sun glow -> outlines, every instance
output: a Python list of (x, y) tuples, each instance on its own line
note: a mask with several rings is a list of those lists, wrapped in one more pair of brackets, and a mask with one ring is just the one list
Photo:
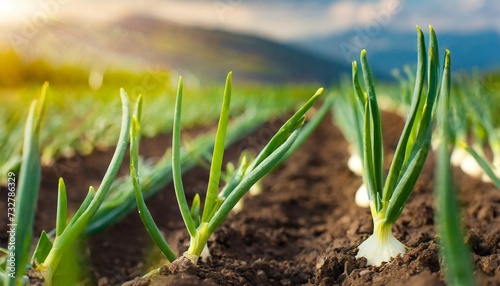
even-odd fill
[(22, 21), (24, 16), (26, 16), (31, 10), (32, 12), (33, 5), (30, 5), (29, 1), (2, 0), (0, 0), (0, 23), (17, 23)]

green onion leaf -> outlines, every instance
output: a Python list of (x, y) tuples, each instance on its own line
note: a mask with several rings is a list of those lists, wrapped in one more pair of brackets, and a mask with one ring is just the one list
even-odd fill
[(449, 120), (447, 114), (450, 90), (450, 53), (446, 50), (445, 63), (441, 91), (441, 109), (439, 113), (440, 120), (440, 127), (443, 138), (438, 150), (437, 175), (437, 180), (435, 193), (438, 204), (436, 218), (441, 245), (441, 253), (444, 259), (446, 280), (449, 285), (475, 285), (472, 268), (470, 251), (464, 243), (464, 236), (461, 229), (461, 218), (453, 183), (453, 174), (450, 162), (450, 146), (452, 142), (450, 134), (447, 130), (449, 127)]
[(422, 32), (417, 25), (418, 43), (418, 60), (416, 78), (409, 114), (406, 120), (402, 135), (398, 143), (389, 171), (383, 194), (383, 200), (388, 201), (392, 196), (398, 180), (399, 178), (399, 174), (398, 170), (402, 170), (406, 155), (406, 154), (412, 145), (409, 140), (413, 131), (417, 129), (413, 127), (417, 121), (418, 113), (420, 111), (419, 106), (421, 106), (422, 92), (424, 82), (426, 61), (425, 40)]
[(183, 87), (182, 76), (179, 80), (174, 113), (173, 131), (172, 148), (172, 170), (175, 193), (184, 223), (191, 237), (196, 236), (196, 227), (191, 215), (185, 194), (182, 180), (182, 176), (180, 154), (180, 140), (181, 134), (180, 130), (181, 126), (181, 115), (183, 91)]
[(142, 98), (141, 95), (138, 99), (132, 119), (132, 123), (130, 131), (130, 171), (138, 210), (141, 220), (150, 236), (160, 250), (170, 262), (174, 261), (177, 257), (168, 244), (155, 223), (150, 212), (145, 203), (142, 191), (140, 179), (138, 171), (139, 146), (140, 136), (140, 118), (142, 103)]
[(298, 137), (295, 141), (292, 146), (282, 158), (275, 168), (281, 164), (285, 161), (305, 142), (323, 120), (334, 103), (334, 98), (330, 97), (326, 99), (326, 100), (311, 120), (306, 123), (302, 128), (300, 133)]
[(70, 220), (67, 225), (66, 228), (72, 226), (80, 217), (88, 207), (93, 199), (95, 198), (96, 193), (95, 189), (91, 186), (90, 185), (87, 195), (77, 211)]
[(473, 156), (476, 161), (482, 169), (488, 176), (492, 181), (495, 186), (499, 189), (500, 189), (500, 177), (499, 179), (493, 170), (495, 168), (481, 155), (475, 150), (469, 146), (462, 143), (460, 147), (465, 149), (471, 156)]
[(50, 251), (52, 247), (52, 243), (47, 234), (45, 231), (42, 231), (38, 242), (33, 255), (32, 260), (32, 261), (37, 263), (40, 264), (44, 262)]
[(222, 108), (220, 115), (216, 136), (214, 150), (211, 164), (210, 173), (206, 196), (202, 218), (202, 222), (208, 222), (210, 219), (210, 214), (214, 212), (214, 208), (216, 203), (221, 173), (224, 150), (225, 140), (229, 118), (232, 83), (232, 73), (230, 72), (227, 76)]
[[(370, 139), (372, 143), (370, 154), (365, 154), (370, 158), (373, 165), (373, 173), (371, 173), (374, 179), (374, 191), (378, 196), (382, 196), (383, 178), (383, 165), (384, 161), (383, 150), (382, 129), (381, 124), (380, 113), (375, 92), (373, 77), (370, 70), (366, 56), (366, 50), (362, 50), (360, 58), (362, 67), (364, 80), (367, 90), (367, 96), (369, 116), (367, 120), (369, 124), (368, 128), (370, 129)], [(381, 205), (377, 206), (377, 210), (381, 210)]]
[(67, 199), (66, 188), (64, 181), (61, 177), (59, 180), (58, 189), (58, 202), (57, 206), (56, 227), (56, 236), (60, 236), (63, 232), (66, 226), (67, 203)]
[(16, 267), (15, 279), (10, 279), (9, 285), (14, 285), (19, 278), (25, 274), (25, 267), (28, 262), (28, 256), (30, 251), (33, 231), (33, 224), (35, 213), (41, 178), (41, 171), (39, 137), (41, 121), (45, 110), (45, 99), (48, 86), (46, 82), (42, 88), (40, 99), (39, 101), (34, 101), (31, 105), (27, 121), (25, 126), (22, 159), (17, 191), (16, 198), (15, 220), (14, 222), (16, 230), (15, 235), (15, 269)]
[(324, 89), (320, 87), (316, 92), (292, 117), (288, 120), (284, 124), (272, 138), (247, 169), (247, 173), (250, 172), (272, 153), (287, 140), (292, 133), (303, 124), (305, 114), (314, 104), (318, 100)]
[(198, 227), (199, 226), (201, 222), (200, 213), (201, 200), (199, 194), (196, 194), (193, 200), (191, 207), (191, 217), (192, 217), (196, 227)]

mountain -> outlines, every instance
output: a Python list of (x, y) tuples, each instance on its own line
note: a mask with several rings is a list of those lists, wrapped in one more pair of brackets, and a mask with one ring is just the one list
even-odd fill
[[(359, 52), (366, 47), (369, 61), (372, 67), (381, 71), (389, 72), (392, 68), (400, 68), (407, 64), (416, 65), (416, 33), (402, 33), (390, 31), (384, 31), (370, 35), (365, 31), (357, 29), (353, 31), (341, 34), (316, 38), (302, 39), (291, 43), (292, 45), (318, 54), (340, 62), (349, 63), (353, 60), (359, 60)], [(483, 31), (485, 32), (465, 33), (437, 33), (440, 50), (440, 56), (443, 57), (445, 48), (450, 50), (452, 58), (452, 69), (456, 71), (461, 70), (470, 72), (474, 67), (483, 70), (500, 70), (500, 58), (498, 54), (500, 47), (500, 34), (495, 31)]]
[(339, 78), (340, 74), (349, 71), (348, 65), (343, 65), (319, 55), (310, 53), (295, 47), (258, 37), (217, 30), (182, 25), (141, 15), (129, 15), (115, 22), (82, 24), (63, 22), (52, 22), (40, 27), (20, 27), (16, 30), (11, 31), (5, 41), (10, 41), (21, 54), (32, 59), (42, 58), (58, 63), (104, 68), (111, 66), (130, 69), (143, 68), (154, 70), (165, 69), (176, 72), (186, 77), (193, 77), (201, 81), (222, 81), (229, 70), (234, 72), (235, 81), (279, 83), (317, 82), (326, 83)]

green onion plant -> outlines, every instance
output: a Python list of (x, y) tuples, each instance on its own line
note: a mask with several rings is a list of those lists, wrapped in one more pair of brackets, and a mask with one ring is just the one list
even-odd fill
[[(363, 126), (361, 108), (358, 108), (358, 101), (351, 87), (348, 89), (342, 87), (345, 81), (343, 81), (341, 85), (341, 90), (348, 96), (339, 96), (335, 97), (335, 103), (333, 106), (332, 110), (334, 121), (340, 129), (349, 145), (348, 151), (350, 155), (347, 164), (348, 168), (355, 174), (362, 177), (363, 173), (363, 163), (361, 158), (363, 157), (363, 149), (361, 143), (363, 139), (363, 133), (362, 135)], [(365, 183), (362, 183), (355, 193), (355, 203), (360, 207), (364, 207), (366, 208), (370, 206), (370, 202), (367, 189)], [(352, 86), (352, 82), (348, 84)]]
[[(130, 182), (130, 176), (124, 176), (116, 180), (111, 187), (108, 195), (103, 203), (89, 224), (86, 230), (86, 234), (95, 234), (106, 229), (121, 220), (129, 213), (136, 209), (135, 188)], [(151, 197), (172, 181), (172, 162), (171, 158), (172, 154), (171, 149), (167, 149), (160, 159), (155, 163), (145, 160), (139, 160), (138, 163), (141, 174), (140, 180), (143, 193), (144, 199)], [(196, 166), (199, 158), (212, 151), (214, 144), (213, 140), (214, 132), (208, 132), (192, 139), (189, 143), (189, 148), (181, 148), (179, 161), (181, 162), (182, 171), (185, 172)], [(235, 118), (230, 124), (230, 128), (226, 136), (226, 145), (233, 144), (237, 140), (249, 134), (272, 116), (272, 112), (263, 112), (259, 114), (249, 113), (245, 113)], [(143, 121), (142, 126), (145, 125)]]
[[(362, 141), (362, 117), (363, 115), (357, 107), (358, 102), (352, 90), (352, 87), (349, 90), (342, 87), (347, 84), (344, 79), (341, 85), (341, 90), (348, 95), (346, 96), (336, 96), (332, 111), (335, 124), (339, 127), (349, 145), (349, 151), (350, 157), (348, 161), (348, 168), (355, 174), (362, 177), (363, 169), (361, 158), (363, 153), (362, 145), (358, 143)], [(348, 84), (352, 86), (352, 83)]]
[[(381, 118), (376, 96), (373, 78), (369, 67), (365, 50), (362, 51), (360, 56), (366, 92), (362, 90), (358, 77), (358, 70), (357, 63), (353, 61), (353, 87), (358, 100), (358, 107), (363, 116), (363, 139), (362, 143), (363, 149), (363, 179), (367, 186), (370, 200), (370, 207), (374, 225), (373, 234), (360, 245), (357, 257), (366, 257), (368, 265), (378, 265), (394, 256), (405, 253), (406, 247), (392, 235), (392, 227), (403, 210), (425, 162), (430, 146), (434, 119), (433, 114), (434, 106), (438, 97), (439, 83), (439, 67), (438, 44), (434, 30), (430, 26), (430, 45), (427, 63), (426, 58), (426, 49), (423, 33), (417, 25), (418, 45), (418, 60), (415, 84), (409, 113), (386, 178), (384, 181), (384, 162)], [(427, 92), (423, 93), (425, 70), (427, 64)]]
[(100, 186), (96, 191), (91, 185), (87, 196), (77, 211), (71, 219), (67, 222), (67, 209), (66, 188), (63, 179), (60, 179), (58, 189), (58, 198), (55, 239), (52, 242), (44, 231), (42, 233), (33, 257), (34, 267), (44, 277), (46, 285), (53, 285), (53, 279), (62, 259), (63, 255), (74, 247), (75, 241), (82, 235), (95, 214), (104, 200), (112, 183), (117, 175), (127, 148), (129, 138), (128, 133), (130, 126), (130, 113), (128, 96), (123, 89), (120, 92), (122, 103), (122, 118), (120, 136), (114, 154)]
[[(14, 172), (9, 172), (12, 176), (14, 184), (8, 184), (9, 194), (9, 203), (13, 202), (15, 211), (9, 215), (9, 241), (13, 242), (8, 245), (4, 266), (0, 272), (0, 280), (5, 285), (13, 286), (26, 284), (27, 280), (24, 275), (26, 273), (33, 234), (33, 224), (41, 177), (40, 150), (39, 139), (41, 124), (45, 111), (46, 94), (48, 87), (47, 81), (42, 88), (40, 99), (32, 102), (24, 131), (23, 149), (18, 182)], [(10, 194), (15, 195), (15, 199)]]
[[(208, 253), (207, 242), (212, 233), (221, 225), (238, 202), (252, 186), (284, 159), (298, 137), (305, 118), (305, 114), (318, 99), (323, 89), (319, 89), (302, 108), (293, 115), (281, 128), (257, 156), (252, 160), (245, 156), (240, 159), (233, 176), (226, 185), (219, 192), (223, 154), (228, 124), (232, 89), (232, 76), (230, 72), (227, 77), (222, 106), (215, 141), (210, 170), (209, 180), (204, 202), (201, 201), (201, 196), (197, 194), (189, 206), (185, 193), (181, 176), (180, 151), (180, 135), (181, 111), (183, 95), (183, 88), (182, 77), (179, 81), (174, 114), (172, 149), (173, 178), (176, 197), (183, 220), (190, 237), (190, 244), (188, 250), (181, 255), (196, 264), (202, 253)], [(143, 199), (138, 166), (138, 151), (140, 128), (140, 101), (138, 102), (132, 121), (131, 138), (131, 163), (130, 167), (132, 180), (134, 185), (139, 213), (144, 224), (153, 240), (169, 261), (174, 261), (177, 257), (163, 237), (153, 220)]]
[[(456, 91), (457, 95), (457, 99), (451, 101), (450, 108), (453, 112), (451, 124), (455, 134), (456, 147), (453, 154), (456, 158), (452, 158), (459, 165), (463, 172), (473, 177), (480, 178), (484, 181), (494, 183), (496, 187), (500, 189), (500, 141), (499, 130), (497, 125), (498, 119), (494, 115), (499, 112), (494, 109), (497, 105), (494, 101), (494, 97), (482, 88), (477, 74), (473, 74), (471, 82), (467, 82), (467, 79), (462, 78)], [(490, 151), (492, 155), (491, 160), (485, 155)]]
[(464, 243), (464, 235), (462, 231), (460, 211), (457, 202), (453, 180), (453, 171), (450, 163), (451, 151), (454, 147), (454, 134), (450, 120), (449, 112), (450, 82), (450, 52), (446, 51), (442, 85), (441, 86), (439, 109), (437, 113), (439, 129), (438, 127), (440, 142), (437, 153), (437, 180), (435, 189), (436, 205), (436, 217), (437, 231), (440, 238), (441, 252), (444, 262), (445, 279), (449, 285), (474, 285), (470, 251)]

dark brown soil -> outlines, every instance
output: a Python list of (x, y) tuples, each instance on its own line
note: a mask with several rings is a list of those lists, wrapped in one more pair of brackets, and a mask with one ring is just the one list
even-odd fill
[[(433, 203), (434, 159), (431, 153), (406, 208), (393, 228), (394, 235), (411, 249), (407, 253), (379, 267), (366, 266), (366, 259), (356, 259), (357, 246), (372, 233), (372, 223), (369, 210), (357, 207), (354, 203), (354, 193), (362, 181), (347, 169), (347, 145), (338, 129), (334, 127), (330, 119), (326, 119), (305, 145), (282, 166), (263, 181), (263, 195), (245, 198), (243, 211), (233, 215), (215, 232), (209, 241), (211, 259), (195, 266), (183, 260), (177, 261), (170, 267), (164, 267), (152, 281), (152, 285), (425, 285), (444, 285), (435, 232)], [(136, 278), (165, 263), (144, 229), (137, 213), (132, 213), (126, 219), (102, 233), (90, 238), (88, 250), (92, 276), (87, 284), (116, 285), (129, 281), (127, 285), (147, 285), (146, 281)], [(460, 197), (467, 242), (473, 251), (477, 285), (500, 285), (500, 191), (493, 186), (471, 178), (456, 170), (455, 175)], [(180, 254), (186, 249), (189, 239), (182, 223), (171, 185), (147, 202), (155, 220), (171, 245)], [(72, 205), (77, 206), (86, 192), (89, 184), (97, 186), (111, 157), (111, 152), (107, 151), (73, 159), (77, 164), (63, 175), (67, 183)], [(57, 180), (53, 169), (44, 169), (41, 198), (38, 208), (35, 233), (54, 227)], [(402, 127), (402, 120), (392, 114), (384, 114), (384, 138), (386, 146), (386, 160), (390, 160)], [(203, 193), (209, 172), (202, 168), (196, 168), (185, 176), (185, 187), (189, 201), (197, 191)], [(270, 124), (231, 148), (228, 158), (235, 160), (241, 146), (260, 146), (276, 124)], [(141, 148), (151, 156), (160, 156), (168, 144), (168, 137), (144, 141)], [(7, 238), (1, 237), (2, 245)]]

